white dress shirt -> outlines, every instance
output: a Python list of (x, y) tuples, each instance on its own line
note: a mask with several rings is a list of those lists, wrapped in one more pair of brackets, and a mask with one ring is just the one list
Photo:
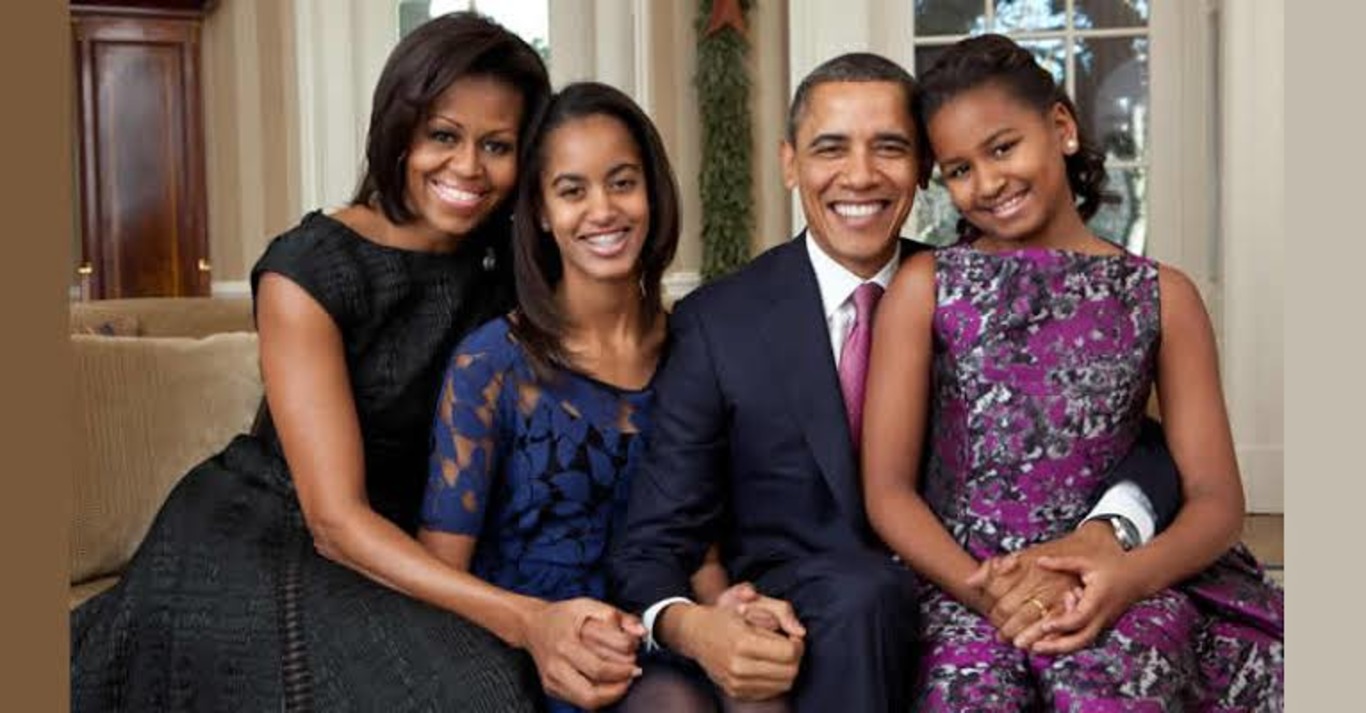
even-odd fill
[[(853, 327), (855, 319), (854, 292), (863, 282), (874, 282), (886, 290), (901, 261), (901, 246), (899, 242), (891, 259), (870, 278), (865, 280), (841, 265), (825, 252), (808, 233), (805, 238), (806, 249), (818, 284), (834, 361), (838, 365), (844, 341)], [(1138, 529), (1141, 544), (1148, 542), (1154, 535), (1156, 515), (1149, 500), (1139, 487), (1130, 481), (1124, 481), (1108, 489), (1083, 521), (1106, 515), (1120, 515), (1130, 520)], [(664, 599), (652, 605), (643, 613), (642, 622), (647, 631), (647, 650), (658, 646), (654, 637), (654, 624), (658, 616), (667, 606), (677, 603), (694, 603), (688, 597), (679, 596)]]

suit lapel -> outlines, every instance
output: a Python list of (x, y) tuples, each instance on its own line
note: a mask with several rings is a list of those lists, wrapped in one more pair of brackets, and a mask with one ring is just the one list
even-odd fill
[(817, 281), (802, 236), (781, 247), (780, 259), (771, 271), (768, 287), (772, 318), (762, 324), (762, 334), (772, 357), (779, 385), (786, 393), (813, 455), (836, 500), (847, 515), (857, 519), (863, 510), (846, 414)]

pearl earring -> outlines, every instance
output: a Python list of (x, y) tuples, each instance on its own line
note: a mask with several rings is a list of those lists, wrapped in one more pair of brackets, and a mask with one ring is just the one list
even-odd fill
[(1068, 152), (1075, 152), (1078, 147), (1077, 139), (1073, 138), (1068, 140), (1066, 144), (1066, 148)]

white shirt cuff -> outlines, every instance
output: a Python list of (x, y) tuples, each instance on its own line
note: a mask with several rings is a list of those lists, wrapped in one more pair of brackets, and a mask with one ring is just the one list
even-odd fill
[(655, 603), (646, 609), (642, 616), (642, 624), (647, 631), (645, 641), (647, 651), (653, 651), (662, 647), (656, 641), (654, 633), (654, 624), (660, 613), (671, 604), (681, 603), (694, 604), (693, 600), (686, 597), (677, 596), (667, 598)]
[(1130, 481), (1122, 481), (1106, 491), (1083, 522), (1105, 515), (1119, 515), (1126, 518), (1135, 525), (1138, 531), (1140, 545), (1146, 544), (1153, 538), (1155, 531), (1156, 514), (1149, 499), (1137, 485)]

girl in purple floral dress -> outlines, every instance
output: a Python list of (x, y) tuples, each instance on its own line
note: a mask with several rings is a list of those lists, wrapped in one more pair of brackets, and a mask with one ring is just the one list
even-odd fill
[[(871, 523), (890, 546), (926, 579), (920, 608), (921, 656), (918, 710), (1280, 710), (1283, 706), (1283, 595), (1238, 541), (1244, 501), (1220, 385), (1213, 331), (1197, 289), (1178, 270), (1126, 252), (1094, 235), (1084, 223), (1099, 208), (1105, 159), (1082, 135), (1073, 104), (1028, 52), (1004, 37), (991, 35), (960, 41), (924, 75), (916, 110), (953, 201), (963, 217), (959, 244), (909, 259), (878, 306), (863, 437), (865, 497)], [(1165, 434), (1181, 472), (1184, 505), (1171, 526), (1145, 546), (1094, 558), (1043, 558), (1039, 565), (1077, 577), (1075, 590), (1039, 591), (1025, 600), (1038, 629), (1026, 642), (1003, 640), (987, 616), (997, 601), (970, 582), (980, 563), (1059, 536), (1077, 527), (1111, 466), (1132, 446), (1154, 384), (1159, 396)]]

